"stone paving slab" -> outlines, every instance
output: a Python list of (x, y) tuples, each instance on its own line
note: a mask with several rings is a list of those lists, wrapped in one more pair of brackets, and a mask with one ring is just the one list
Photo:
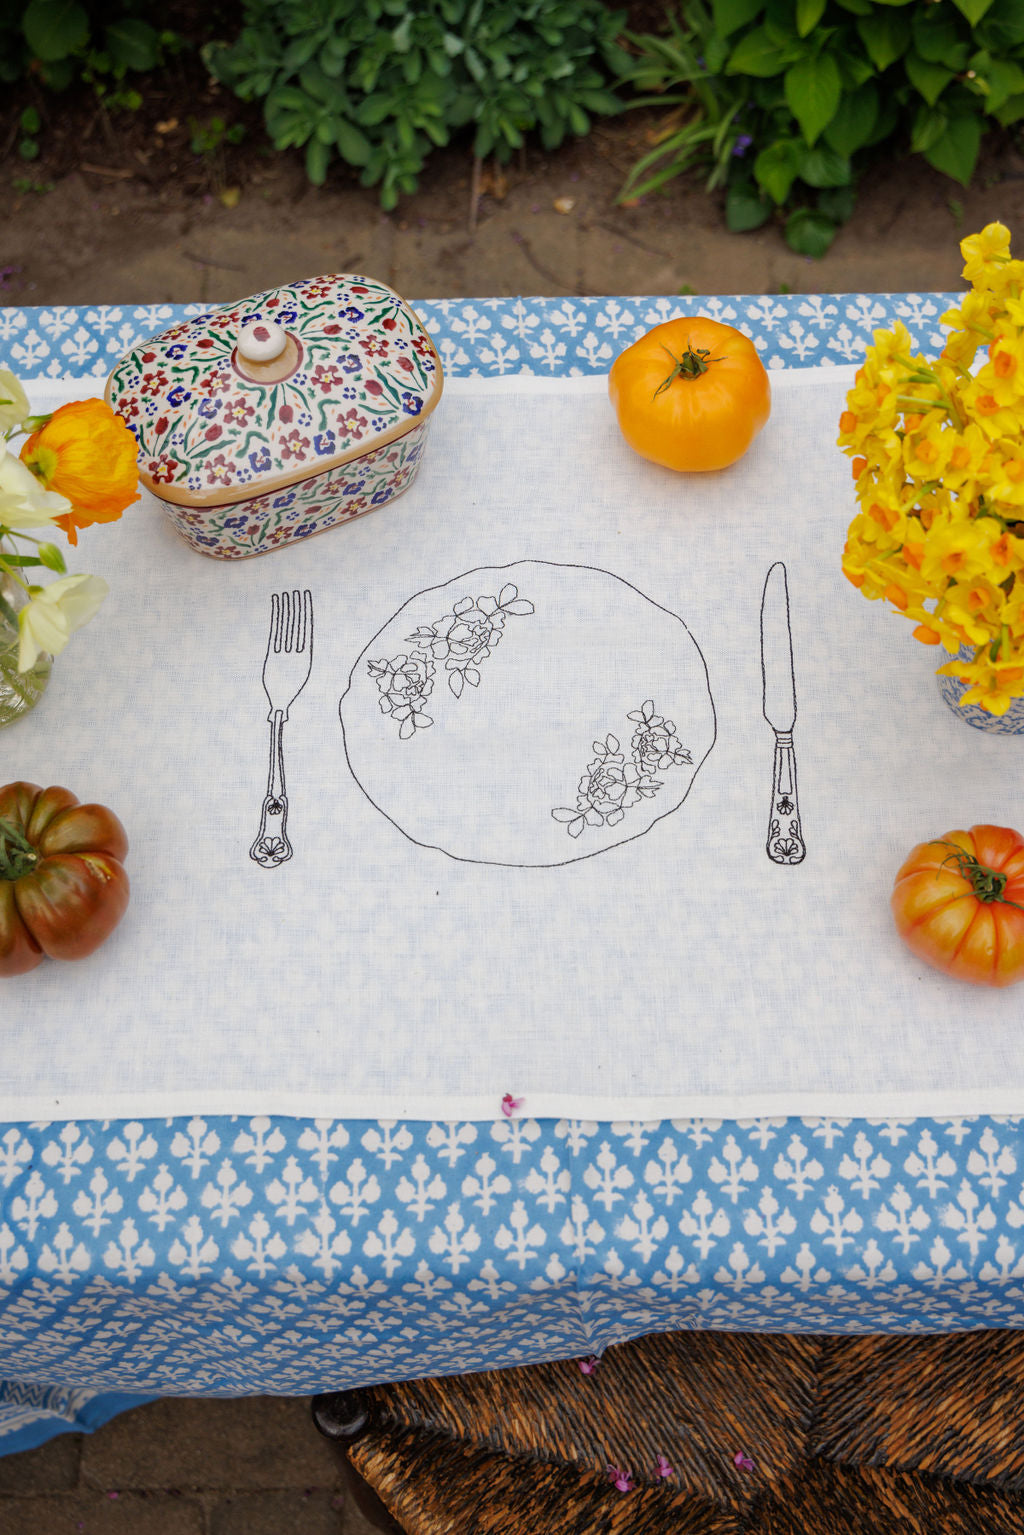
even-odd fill
[(0, 1527), (6, 1535), (207, 1535), (206, 1513), (198, 1497), (139, 1494), (113, 1497), (93, 1492), (79, 1491), (61, 1496), (46, 1496), (0, 1501)]
[(228, 1400), (169, 1398), (125, 1411), (91, 1435), (64, 1434), (29, 1452), (0, 1458), (0, 1535), (368, 1535), (369, 1527), (345, 1492), (337, 1450), (315, 1432), (307, 1398), (252, 1397)]
[(350, 1535), (355, 1535), (355, 1525), (344, 1522), (344, 1498), (324, 1490), (311, 1491), (275, 1490), (262, 1492), (243, 1492), (222, 1496), (208, 1511), (208, 1535), (292, 1535)]
[[(6, 1499), (73, 1490), (78, 1486), (83, 1435), (61, 1434), (35, 1450), (15, 1455), (0, 1457), (0, 1510)], [(0, 1531), (6, 1532), (0, 1518)]]
[(207, 1488), (290, 1488), (337, 1487), (338, 1481), (336, 1450), (313, 1428), (307, 1399), (264, 1397), (226, 1401), (214, 1399), (168, 1399), (139, 1406), (111, 1420), (102, 1430), (82, 1440), (80, 1483), (100, 1490), (200, 1486)]
[(174, 185), (99, 178), (86, 167), (70, 172), (44, 196), (16, 195), (0, 181), (3, 278), (0, 303), (20, 305), (233, 301), (269, 286), (325, 272), (360, 271), (385, 281), (410, 298), (593, 294), (947, 291), (960, 286), (959, 238), (998, 217), (1019, 235), (1024, 219), (1024, 154), (1011, 142), (990, 154), (967, 190), (915, 159), (878, 167), (860, 186), (856, 213), (822, 261), (813, 261), (788, 249), (777, 222), (746, 235), (728, 233), (719, 195), (708, 195), (696, 174), (669, 183), (662, 193), (625, 207), (617, 201), (627, 170), (643, 146), (641, 127), (622, 118), (547, 157), (533, 151), (471, 208), (468, 156), (452, 149), (432, 157), (418, 192), (389, 213), (382, 212), (375, 194), (338, 175), (321, 188), (310, 186), (296, 157), (275, 156), (231, 208), (211, 197), (184, 199)]

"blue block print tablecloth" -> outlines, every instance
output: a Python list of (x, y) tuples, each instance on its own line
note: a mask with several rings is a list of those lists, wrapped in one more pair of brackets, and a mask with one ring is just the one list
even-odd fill
[[(221, 1117), (0, 1125), (0, 1453), (27, 1448), (64, 1429), (91, 1429), (131, 1403), (164, 1394), (306, 1393), (330, 1387), (587, 1355), (648, 1331), (694, 1327), (829, 1332), (923, 1332), (1024, 1325), (1024, 1140), (1017, 1117), (843, 1120), (822, 1117), (610, 1123), (540, 1120), (518, 1112), (483, 1122), (384, 1122)], [(451, 375), (601, 375), (621, 349), (653, 325), (676, 314), (706, 312), (750, 333), (770, 370), (856, 362), (874, 329), (901, 318), (922, 352), (942, 345), (939, 321), (953, 294), (434, 300), (416, 303)], [(103, 375), (131, 344), (203, 306), (158, 305), (0, 309), (0, 361), (24, 378)]]

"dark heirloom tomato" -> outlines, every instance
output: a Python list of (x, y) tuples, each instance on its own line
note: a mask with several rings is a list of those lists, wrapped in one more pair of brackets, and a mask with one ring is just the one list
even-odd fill
[(127, 835), (119, 819), (102, 805), (82, 804), (67, 789), (16, 782), (0, 788), (0, 977), (16, 975), (35, 968), (45, 956), (73, 961), (91, 953), (109, 936), (125, 912), (129, 897), (129, 881), (122, 865), (128, 849)]

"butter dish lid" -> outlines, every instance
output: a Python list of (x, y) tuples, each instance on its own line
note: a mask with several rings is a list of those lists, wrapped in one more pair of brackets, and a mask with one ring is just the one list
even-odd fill
[(405, 435), (434, 410), (443, 389), (443, 370), (431, 338), (410, 306), (385, 284), (355, 275), (335, 275), (301, 280), (177, 323), (157, 337), (137, 345), (115, 366), (106, 384), (106, 399), (138, 437), (140, 481), (160, 499), (187, 506), (225, 505), (289, 485), (362, 456)]

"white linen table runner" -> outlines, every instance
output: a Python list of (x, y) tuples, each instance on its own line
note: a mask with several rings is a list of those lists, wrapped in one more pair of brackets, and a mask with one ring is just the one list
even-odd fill
[[(116, 524), (84, 531), (67, 564), (109, 580), (108, 603), (56, 662), (47, 695), (30, 717), (0, 734), (0, 779), (60, 784), (116, 810), (129, 830), (132, 900), (122, 925), (93, 957), (0, 983), (0, 1121), (217, 1113), (444, 1119), (491, 1118), (508, 1092), (531, 1114), (614, 1119), (807, 1113), (882, 1115), (1024, 1112), (1024, 989), (992, 992), (955, 983), (921, 965), (896, 938), (887, 904), (896, 868), (915, 843), (976, 822), (1022, 825), (1021, 742), (972, 730), (941, 702), (933, 673), (943, 654), (916, 644), (906, 621), (863, 599), (842, 578), (839, 559), (855, 502), (848, 461), (834, 444), (850, 368), (773, 373), (773, 416), (745, 459), (720, 475), (680, 476), (640, 460), (620, 438), (602, 380), (452, 380), (437, 411), (419, 480), (395, 503), (301, 545), (239, 563), (204, 559), (185, 546), (147, 495)], [(264, 869), (249, 856), (266, 787), (269, 723), (261, 678), (273, 593), (309, 590), (316, 629), (312, 670), (283, 730), (292, 859)], [(794, 737), (806, 859), (789, 867), (766, 856), (775, 733), (762, 715), (761, 597), (770, 566), (786, 565), (797, 711)], [(35, 385), (35, 410), (102, 390), (101, 379)]]

